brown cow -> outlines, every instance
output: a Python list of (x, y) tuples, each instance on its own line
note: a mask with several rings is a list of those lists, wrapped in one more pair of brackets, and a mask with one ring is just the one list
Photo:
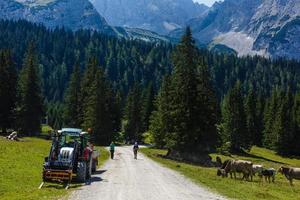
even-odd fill
[(221, 167), (217, 170), (217, 176), (220, 176), (225, 177), (226, 174), (224, 169), (225, 169), (226, 166), (230, 160), (225, 160), (223, 164), (221, 161), (220, 165), (221, 163)]
[(251, 178), (251, 182), (253, 179), (253, 168), (252, 170), (253, 163), (248, 161), (238, 160), (230, 160), (227, 164), (225, 168), (224, 167), (224, 171), (226, 175), (226, 177), (229, 172), (232, 179), (232, 175), (233, 173), (235, 180), (236, 178), (236, 173), (241, 173), (243, 174), (243, 178), (241, 179), (247, 178), (245, 179), (249, 180), (249, 175)]
[(285, 176), (289, 181), (291, 186), (292, 184), (293, 186), (293, 179), (295, 179), (300, 180), (300, 168), (286, 167), (283, 166), (279, 168), (278, 172), (284, 175), (285, 175)]

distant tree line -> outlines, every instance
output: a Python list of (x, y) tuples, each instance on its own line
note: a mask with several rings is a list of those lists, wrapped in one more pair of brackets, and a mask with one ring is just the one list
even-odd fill
[(99, 33), (83, 30), (74, 33), (63, 29), (48, 30), (44, 27), (23, 21), (0, 21), (0, 49), (8, 49), (0, 52), (0, 125), (3, 133), (9, 128), (15, 128), (25, 135), (34, 135), (38, 133), (41, 119), (47, 116), (50, 125), (57, 129), (66, 126), (92, 128), (97, 143), (106, 144), (116, 137), (118, 131), (123, 131), (125, 139), (142, 140), (144, 132), (149, 131), (156, 145), (162, 147), (181, 152), (206, 152), (215, 150), (238, 151), (250, 149), (253, 144), (273, 149), (282, 154), (299, 155), (299, 97), (300, 65), (298, 61), (279, 59), (274, 61), (257, 56), (240, 58), (233, 55), (211, 52), (196, 47), (191, 31), (187, 30), (180, 43), (175, 47), (169, 44), (146, 43), (139, 41), (129, 41), (106, 36)]

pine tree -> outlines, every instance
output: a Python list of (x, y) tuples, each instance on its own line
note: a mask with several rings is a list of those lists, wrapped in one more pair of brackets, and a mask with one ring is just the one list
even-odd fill
[(290, 155), (292, 150), (291, 148), (291, 144), (293, 144), (293, 140), (295, 139), (294, 135), (295, 133), (295, 129), (293, 118), (293, 114), (292, 110), (294, 105), (294, 97), (290, 90), (288, 90), (282, 101), (278, 114), (274, 123), (274, 129), (273, 131), (276, 136), (277, 134), (278, 140), (276, 146), (277, 152), (283, 155)]
[(177, 142), (172, 140), (174, 138), (171, 138), (172, 134), (171, 135), (172, 130), (171, 125), (170, 127), (172, 121), (171, 116), (170, 104), (171, 100), (170, 95), (170, 77), (166, 76), (162, 81), (162, 85), (158, 94), (155, 99), (155, 109), (152, 113), (150, 119), (150, 132), (152, 135), (154, 142), (155, 145), (160, 148), (168, 146), (172, 146), (173, 142)]
[(173, 61), (174, 69), (172, 76), (172, 88), (171, 92), (172, 100), (170, 103), (172, 106), (172, 115), (173, 121), (172, 126), (175, 127), (171, 137), (173, 142), (169, 144), (171, 144), (170, 148), (181, 152), (194, 151), (198, 146), (196, 141), (200, 140), (201, 134), (198, 128), (198, 122), (199, 113), (197, 107), (197, 80), (196, 71), (198, 66), (197, 63), (197, 49), (195, 45), (190, 28), (188, 27), (185, 34), (182, 38), (180, 43), (176, 47), (173, 57)]
[(293, 111), (293, 115), (294, 131), (294, 135), (293, 142), (289, 145), (291, 152), (292, 150), (291, 154), (299, 156), (300, 154), (300, 119), (300, 93), (296, 93), (294, 101), (294, 105), (292, 111)]
[[(82, 127), (85, 129), (92, 128), (92, 137), (95, 143), (98, 144), (106, 145), (110, 143), (112, 139), (113, 130), (111, 118), (111, 108), (109, 104), (110, 98), (110, 93), (108, 85), (102, 69), (98, 67), (98, 63), (96, 59), (92, 59), (85, 73), (82, 83), (84, 84), (81, 92), (85, 94), (83, 103), (82, 114), (83, 118), (82, 123)], [(94, 71), (94, 74), (90, 73)]]
[(264, 118), (264, 124), (263, 139), (263, 143), (264, 147), (266, 147), (270, 149), (275, 149), (277, 143), (278, 137), (274, 132), (274, 125), (276, 118), (277, 114), (278, 116), (278, 111), (280, 107), (280, 97), (277, 89), (273, 89), (272, 92), (272, 94), (269, 100), (266, 105), (265, 109)]
[(257, 116), (256, 114), (257, 110), (256, 106), (257, 102), (257, 97), (255, 92), (253, 88), (251, 88), (248, 95), (247, 95), (245, 103), (245, 112), (246, 118), (247, 132), (249, 133), (249, 137), (248, 139), (251, 145), (252, 143), (253, 145), (255, 138), (255, 137), (258, 131)]
[(236, 152), (240, 152), (244, 147), (244, 149), (248, 149), (250, 148), (250, 144), (246, 123), (246, 117), (244, 111), (243, 95), (242, 94), (240, 82), (238, 81), (234, 87), (229, 92), (226, 103), (225, 108), (225, 112), (223, 117), (224, 129), (224, 134), (230, 139), (231, 145), (231, 151)]
[(154, 102), (154, 89), (152, 83), (151, 83), (144, 89), (143, 93), (143, 97), (142, 112), (142, 121), (143, 125), (142, 130), (144, 132), (148, 130), (149, 128), (149, 124), (150, 116), (152, 112), (154, 109), (153, 100)]
[(96, 71), (97, 73), (98, 62), (96, 58), (94, 57), (90, 57), (92, 58), (89, 58), (86, 64), (85, 70), (81, 81), (80, 97), (80, 101), (81, 107), (79, 107), (79, 113), (80, 115), (79, 120), (83, 125), (84, 111), (83, 109), (87, 106), (85, 104), (87, 103), (88, 99), (89, 96), (93, 94), (93, 91), (91, 91), (91, 87), (95, 79)]
[(80, 118), (80, 107), (82, 106), (80, 101), (81, 93), (80, 89), (81, 81), (81, 76), (80, 67), (78, 63), (76, 63), (74, 67), (73, 72), (71, 75), (70, 79), (66, 93), (64, 103), (64, 124), (69, 127), (80, 127), (81, 123)]
[(174, 129), (169, 134), (167, 143), (170, 149), (176, 150), (182, 152), (203, 152), (213, 150), (217, 140), (217, 133), (216, 126), (218, 119), (218, 105), (215, 93), (213, 89), (208, 68), (206, 67), (205, 62), (201, 62), (199, 51), (195, 45), (190, 28), (188, 27), (185, 34), (176, 48), (173, 57), (174, 71), (172, 75), (171, 97), (171, 118), (173, 119), (171, 125)]
[(34, 49), (32, 42), (29, 46), (24, 59), (23, 68), (20, 74), (18, 85), (18, 93), (19, 97), (18, 108), (18, 125), (20, 130), (22, 134), (29, 135), (29, 136), (38, 134), (40, 130), (40, 124), (44, 113), (42, 92), (40, 86), (40, 80), (38, 64), (37, 56)]
[(201, 136), (198, 140), (197, 143), (202, 146), (202, 149), (210, 151), (214, 150), (216, 146), (219, 139), (217, 132), (217, 125), (220, 119), (220, 110), (219, 105), (214, 88), (212, 82), (210, 73), (207, 66), (204, 62), (199, 68), (199, 74), (197, 90), (197, 108), (199, 111), (198, 118), (199, 116), (198, 122), (198, 126)]
[(264, 117), (265, 103), (265, 99), (262, 94), (259, 94), (257, 98), (256, 105), (256, 121), (255, 125), (256, 127), (256, 131), (253, 135), (254, 137), (253, 144), (258, 146), (262, 146), (263, 140), (264, 121)]
[(16, 103), (16, 72), (15, 68), (10, 51), (0, 51), (0, 78), (1, 82), (0, 87), (0, 128), (2, 131), (2, 133), (5, 133), (7, 128), (12, 128), (14, 120), (14, 111)]
[(126, 102), (125, 113), (125, 118), (127, 122), (125, 128), (125, 132), (127, 139), (141, 141), (142, 137), (142, 108), (141, 103), (142, 103), (140, 87), (137, 83), (130, 91), (127, 98)]

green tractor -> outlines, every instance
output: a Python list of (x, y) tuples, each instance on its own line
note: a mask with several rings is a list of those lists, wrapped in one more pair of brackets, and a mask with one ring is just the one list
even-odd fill
[(90, 141), (90, 134), (79, 129), (69, 128), (65, 128), (57, 132), (53, 139), (50, 151), (49, 156), (45, 158), (43, 169), (43, 181), (38, 189), (41, 189), (45, 182), (58, 182), (66, 184), (65, 188), (68, 189), (69, 185), (75, 177), (78, 182), (84, 183), (90, 178), (92, 173), (96, 171), (98, 160), (99, 152), (95, 151)]

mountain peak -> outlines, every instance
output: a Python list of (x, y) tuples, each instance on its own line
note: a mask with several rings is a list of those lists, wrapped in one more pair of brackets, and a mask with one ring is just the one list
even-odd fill
[[(205, 15), (199, 17), (191, 20), (187, 23), (191, 26), (195, 36), (201, 44), (202, 43), (209, 45), (216, 44), (225, 45), (237, 51), (240, 56), (247, 55), (256, 55), (256, 54), (268, 57), (285, 57), (298, 59), (300, 56), (299, 48), (300, 44), (300, 40), (298, 34), (300, 31), (300, 0), (224, 0), (223, 2), (215, 3)], [(172, 36), (173, 36), (181, 32), (179, 31), (175, 31)]]
[(104, 18), (100, 16), (91, 3), (87, 0), (1, 0), (0, 3), (1, 12), (0, 14), (0, 18), (9, 19), (25, 19), (32, 22), (41, 23), (45, 25), (49, 28), (61, 27), (65, 27), (74, 30), (81, 29), (85, 29), (100, 30), (104, 28), (109, 28), (107, 23)]
[(135, 28), (139, 28), (154, 31), (161, 34), (165, 34), (173, 30), (178, 28), (182, 28), (189, 19), (199, 16), (209, 8), (202, 4), (194, 3), (193, 0), (146, 0), (142, 1), (138, 0), (90, 0), (101, 15), (105, 17), (109, 24), (116, 26), (128, 27)]

